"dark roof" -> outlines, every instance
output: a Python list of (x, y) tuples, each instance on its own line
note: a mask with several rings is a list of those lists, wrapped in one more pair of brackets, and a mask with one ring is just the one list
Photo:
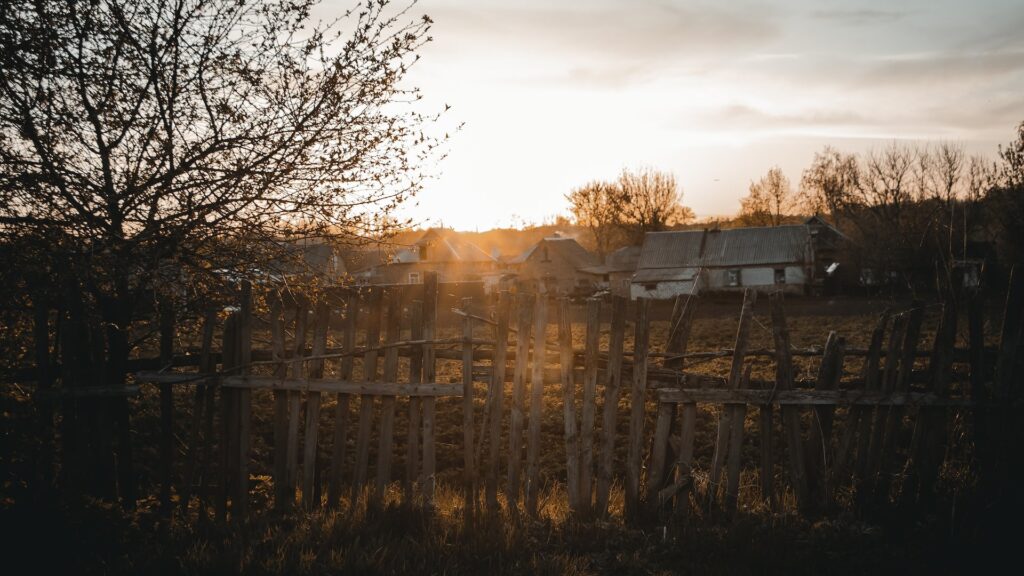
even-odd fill
[(718, 267), (776, 264), (805, 262), (810, 235), (809, 226), (801, 225), (787, 226), (663, 232), (650, 233), (646, 234), (640, 257), (638, 268), (683, 268), (707, 266)]
[(572, 238), (558, 237), (551, 237), (543, 239), (512, 261), (516, 263), (522, 263), (529, 259), (535, 251), (543, 246), (547, 246), (550, 251), (555, 253), (565, 260), (576, 270), (600, 265), (600, 259), (594, 254), (588, 251)]

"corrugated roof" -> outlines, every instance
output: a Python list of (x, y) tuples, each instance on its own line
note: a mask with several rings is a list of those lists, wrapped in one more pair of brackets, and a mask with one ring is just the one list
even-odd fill
[(745, 266), (804, 262), (810, 237), (809, 227), (802, 225), (772, 227), (742, 228), (720, 230), (700, 230), (648, 233), (641, 252), (639, 268), (675, 268), (709, 266), (714, 267)]

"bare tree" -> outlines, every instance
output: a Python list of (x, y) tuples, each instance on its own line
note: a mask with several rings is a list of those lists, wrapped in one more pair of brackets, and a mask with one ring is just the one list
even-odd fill
[(749, 226), (779, 226), (791, 208), (792, 202), (792, 194), (790, 182), (779, 167), (775, 166), (769, 170), (767, 174), (756, 182), (750, 182), (749, 195), (741, 200), (741, 206), (740, 219), (743, 224)]
[(592, 236), (596, 250), (602, 258), (609, 253), (619, 232), (620, 218), (620, 208), (622, 204), (622, 190), (612, 182), (593, 181), (585, 185), (575, 189), (566, 195), (575, 224), (587, 229)]
[[(28, 239), (45, 247), (46, 261), (36, 263), (51, 273), (62, 310), (87, 332), (91, 351), (82, 357), (95, 384), (123, 385), (126, 362), (133, 345), (128, 334), (144, 300), (156, 292), (180, 291), (183, 278), (222, 280), (216, 269), (245, 275), (278, 252), (281, 237), (327, 236), (348, 240), (380, 231), (381, 218), (420, 188), (423, 161), (434, 156), (438, 142), (423, 131), (430, 120), (409, 105), (421, 96), (401, 81), (428, 37), (430, 19), (411, 17), (408, 6), (395, 8), (387, 1), (369, 1), (326, 27), (308, 22), (315, 0), (258, 3), (229, 0), (44, 0), (4, 5), (0, 17), (0, 237), (9, 243)], [(116, 410), (122, 435), (127, 432), (124, 398)]]
[(674, 175), (649, 168), (634, 171), (623, 170), (617, 182), (621, 192), (620, 225), (633, 245), (642, 244), (645, 233), (666, 230), (673, 225), (685, 223), (693, 219), (694, 215), (692, 210), (682, 205), (682, 194), (679, 189)]
[(842, 153), (827, 145), (822, 152), (816, 153), (811, 166), (804, 171), (801, 180), (799, 201), (804, 211), (814, 214), (827, 214), (837, 220), (843, 217), (844, 208), (852, 202), (860, 181), (860, 169), (855, 155)]

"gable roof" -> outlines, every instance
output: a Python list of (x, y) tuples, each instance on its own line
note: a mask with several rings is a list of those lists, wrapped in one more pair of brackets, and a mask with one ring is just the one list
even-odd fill
[(676, 268), (745, 266), (805, 262), (810, 235), (809, 227), (804, 225), (743, 228), (720, 230), (697, 230), (647, 233), (645, 238), (637, 268)]
[(494, 262), (495, 258), (474, 244), (462, 239), (456, 233), (435, 229), (430, 229), (410, 248), (398, 251), (395, 256), (395, 262), (417, 262), (421, 261), (419, 257), (421, 247), (428, 247), (426, 261), (433, 262)]
[(539, 249), (545, 246), (570, 264), (575, 270), (601, 265), (600, 259), (594, 254), (582, 247), (575, 239), (563, 237), (550, 237), (542, 239), (512, 261), (516, 263), (522, 263), (528, 260)]

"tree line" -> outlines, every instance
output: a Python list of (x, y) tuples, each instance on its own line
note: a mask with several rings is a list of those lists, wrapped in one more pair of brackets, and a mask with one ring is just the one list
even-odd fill
[[(996, 159), (967, 154), (961, 143), (894, 143), (859, 154), (847, 153), (826, 145), (803, 172), (796, 188), (777, 165), (751, 184), (736, 216), (732, 220), (694, 223), (705, 226), (774, 226), (800, 222), (813, 214), (824, 218), (850, 239), (848, 256), (859, 268), (867, 268), (890, 281), (913, 287), (933, 280), (936, 267), (949, 270), (957, 258), (970, 257), (1004, 265), (1024, 261), (1024, 130), (1024, 128), (1021, 122), (1015, 140), (998, 148)], [(594, 181), (566, 194), (575, 223), (589, 232), (593, 248), (602, 255), (622, 246), (642, 244), (644, 233), (683, 227), (694, 222), (693, 211), (681, 205), (682, 195), (672, 174), (650, 169), (624, 172), (616, 182)]]

